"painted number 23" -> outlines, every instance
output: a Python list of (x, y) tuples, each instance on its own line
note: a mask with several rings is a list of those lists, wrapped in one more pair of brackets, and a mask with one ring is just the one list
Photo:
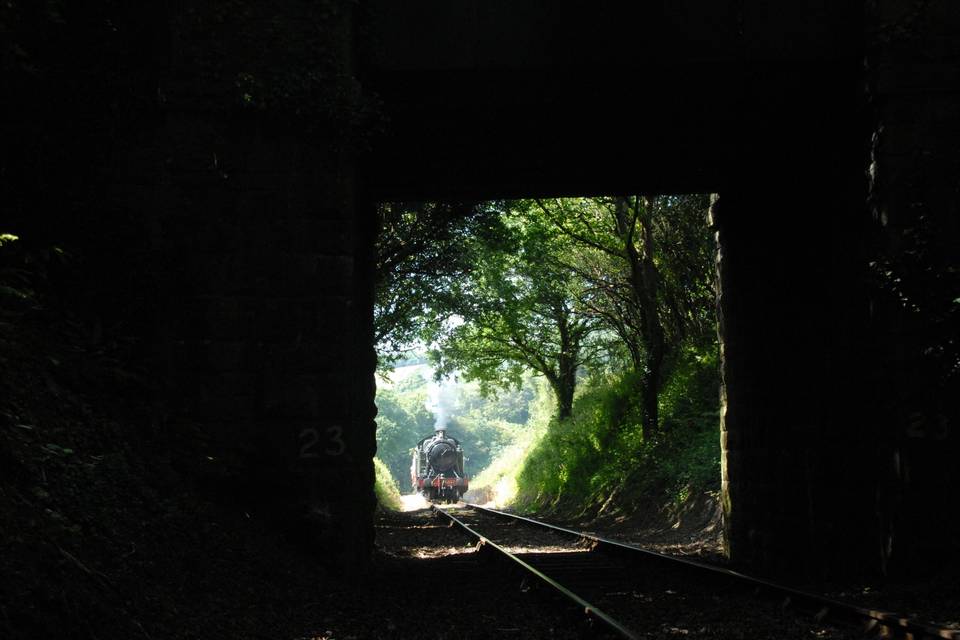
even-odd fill
[(338, 456), (344, 453), (346, 445), (342, 438), (343, 430), (340, 425), (332, 425), (322, 430), (323, 436), (321, 430), (313, 427), (302, 429), (300, 433), (300, 440), (301, 444), (299, 453), (300, 459), (319, 458), (323, 456)]

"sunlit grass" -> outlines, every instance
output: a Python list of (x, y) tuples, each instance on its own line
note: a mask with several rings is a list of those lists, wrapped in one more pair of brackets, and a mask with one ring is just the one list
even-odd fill
[(387, 467), (379, 458), (374, 457), (375, 479), (375, 493), (379, 504), (383, 507), (391, 510), (398, 511), (402, 509), (401, 497), (395, 480)]
[(489, 489), (493, 502), (499, 505), (509, 504), (515, 496), (518, 490), (517, 475), (531, 449), (543, 434), (543, 430), (530, 430), (522, 435), (517, 442), (507, 448), (485, 469), (471, 481), (471, 486), (476, 490)]
[(719, 482), (719, 449), (718, 376), (715, 347), (706, 346), (683, 353), (671, 372), (660, 394), (660, 431), (645, 435), (642, 425), (642, 407), (638, 376), (630, 375), (603, 381), (587, 387), (575, 402), (573, 417), (564, 421), (552, 420), (511, 475), (513, 507), (525, 511), (541, 511), (559, 508), (579, 514), (603, 512), (642, 498), (679, 507), (700, 492), (715, 489)]
[(485, 469), (471, 479), (471, 488), (479, 494), (488, 494), (492, 502), (499, 506), (505, 506), (512, 503), (519, 490), (517, 477), (524, 465), (527, 458), (546, 433), (550, 419), (555, 410), (555, 402), (553, 397), (545, 387), (545, 381), (541, 378), (535, 378), (530, 382), (538, 387), (537, 399), (531, 406), (530, 418), (524, 431), (517, 434), (513, 443), (502, 450)]

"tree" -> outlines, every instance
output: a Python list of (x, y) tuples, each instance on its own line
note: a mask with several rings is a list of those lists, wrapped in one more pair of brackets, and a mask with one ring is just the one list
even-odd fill
[(383, 203), (379, 208), (380, 233), (377, 244), (377, 293), (375, 308), (375, 337), (381, 368), (387, 367), (407, 353), (413, 345), (418, 343), (426, 327), (435, 324), (451, 305), (450, 297), (456, 295), (457, 284), (474, 265), (483, 246), (496, 244), (503, 233), (498, 212), (491, 204), (479, 205), (468, 203), (400, 203)]
[(497, 247), (487, 246), (482, 258), (450, 300), (451, 304), (448, 322), (437, 326), (431, 337), (435, 343), (431, 355), (441, 375), (459, 371), (466, 379), (479, 381), (484, 392), (519, 384), (526, 369), (532, 370), (546, 377), (556, 397), (559, 418), (571, 416), (578, 371), (595, 360), (599, 346), (591, 339), (596, 327), (595, 319), (582, 311), (572, 291), (573, 275), (558, 259), (566, 247), (565, 241), (548, 226), (533, 220), (512, 219), (510, 228), (511, 242)]
[(617, 335), (626, 347), (635, 369), (643, 374), (644, 427), (652, 430), (659, 426), (658, 400), (666, 362), (687, 336), (712, 331), (713, 283), (711, 264), (712, 248), (704, 219), (706, 204), (704, 196), (677, 196), (643, 197), (631, 197), (536, 200), (537, 211), (578, 248), (565, 265), (583, 281), (580, 300), (584, 309)]

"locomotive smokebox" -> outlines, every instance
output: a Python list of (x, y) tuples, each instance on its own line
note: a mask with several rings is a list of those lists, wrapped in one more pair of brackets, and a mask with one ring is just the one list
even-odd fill
[(443, 440), (437, 440), (430, 446), (427, 454), (429, 462), (435, 471), (440, 472), (446, 472), (455, 466), (457, 462), (457, 455), (455, 445), (451, 442)]

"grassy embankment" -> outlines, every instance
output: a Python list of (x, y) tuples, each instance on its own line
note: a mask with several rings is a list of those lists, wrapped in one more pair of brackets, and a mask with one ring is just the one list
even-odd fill
[(399, 510), (401, 507), (401, 499), (397, 484), (390, 471), (381, 459), (375, 456), (374, 460), (375, 472), (375, 494), (379, 505), (384, 508), (392, 510)]
[(498, 482), (517, 489), (512, 505), (519, 510), (581, 517), (616, 514), (644, 509), (681, 509), (689, 499), (719, 489), (719, 377), (716, 353), (688, 351), (682, 355), (666, 381), (660, 399), (661, 429), (655, 434), (645, 434), (641, 426), (642, 411), (637, 376), (629, 374), (594, 382), (576, 399), (573, 418), (564, 421), (552, 420), (538, 432), (529, 451), (518, 453), (514, 460), (501, 460), (506, 471)]

